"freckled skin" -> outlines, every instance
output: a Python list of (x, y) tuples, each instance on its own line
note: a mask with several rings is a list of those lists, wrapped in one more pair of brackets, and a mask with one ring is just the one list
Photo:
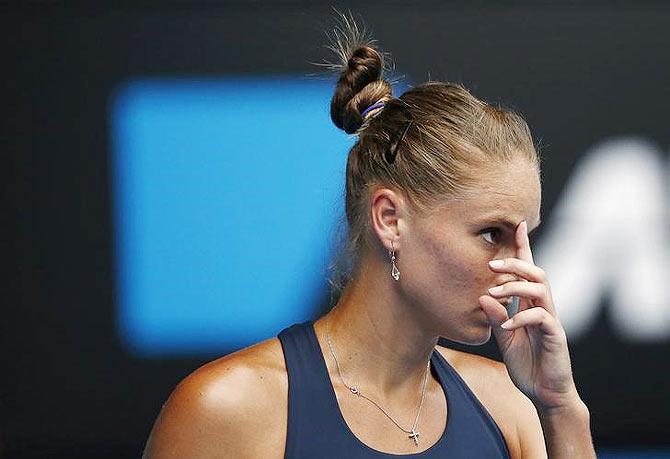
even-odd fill
[[(504, 214), (507, 218), (517, 224), (525, 219), (531, 229), (540, 221), (541, 189), (538, 170), (525, 159), (519, 158), (512, 162), (494, 166), (482, 172), (475, 188), (464, 199), (449, 200), (429, 215), (418, 215), (408, 219), (402, 249), (398, 254), (397, 263), (403, 277), (402, 294), (409, 303), (415, 305), (423, 323), (437, 334), (464, 344), (482, 344), (490, 339), (491, 329), (478, 302), (479, 295), (487, 294), (487, 289), (512, 279), (509, 274), (500, 276), (489, 269), (488, 261), (500, 258), (513, 257), (515, 253), (513, 230), (499, 225), (481, 223), (495, 220), (482, 220), (483, 216), (496, 212)], [(502, 232), (496, 244), (491, 244), (491, 234), (486, 238), (480, 233), (489, 226), (500, 227)]]

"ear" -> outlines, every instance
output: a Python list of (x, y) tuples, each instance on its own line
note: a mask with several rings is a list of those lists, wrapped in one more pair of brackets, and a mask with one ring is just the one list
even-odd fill
[(405, 202), (402, 195), (398, 192), (388, 188), (377, 188), (371, 195), (371, 219), (373, 232), (379, 240), (382, 246), (387, 250), (391, 250), (391, 240), (396, 251), (400, 246), (401, 221), (406, 215)]

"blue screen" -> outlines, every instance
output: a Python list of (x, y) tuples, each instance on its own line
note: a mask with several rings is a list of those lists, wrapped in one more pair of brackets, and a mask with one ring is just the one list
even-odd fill
[(276, 335), (284, 326), (313, 317), (327, 291), (327, 266), (330, 262), (334, 236), (342, 220), (344, 177), (347, 152), (356, 140), (334, 127), (328, 114), (334, 82), (287, 76), (232, 79), (141, 79), (128, 82), (117, 91), (111, 105), (113, 192), (115, 238), (117, 326), (120, 339), (131, 353), (143, 357), (224, 353)]

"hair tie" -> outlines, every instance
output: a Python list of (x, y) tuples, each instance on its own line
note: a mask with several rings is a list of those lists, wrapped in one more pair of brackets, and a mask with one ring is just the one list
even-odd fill
[(385, 103), (381, 100), (369, 106), (364, 110), (361, 113), (361, 118), (364, 118), (366, 114), (375, 109), (384, 107)]

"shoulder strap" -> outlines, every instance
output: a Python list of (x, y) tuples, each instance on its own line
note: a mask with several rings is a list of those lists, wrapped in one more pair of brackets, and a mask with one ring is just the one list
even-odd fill
[[(491, 448), (495, 450), (495, 457), (510, 457), (506, 442), (500, 429), (490, 414), (461, 377), (438, 350), (433, 351), (433, 360), (443, 382), (443, 386), (448, 393), (448, 435), (451, 440), (450, 447), (456, 444), (471, 447)], [(492, 451), (488, 450), (487, 457), (493, 457)], [(463, 453), (467, 455), (468, 451), (464, 449)]]
[(282, 345), (288, 374), (288, 425), (285, 457), (307, 457), (315, 447), (324, 451), (332, 447), (335, 452), (339, 441), (341, 442), (342, 426), (337, 422), (339, 418), (338, 406), (331, 387), (326, 366), (322, 356), (319, 344), (313, 329), (312, 320), (302, 323), (293, 325), (279, 333), (278, 337)]

